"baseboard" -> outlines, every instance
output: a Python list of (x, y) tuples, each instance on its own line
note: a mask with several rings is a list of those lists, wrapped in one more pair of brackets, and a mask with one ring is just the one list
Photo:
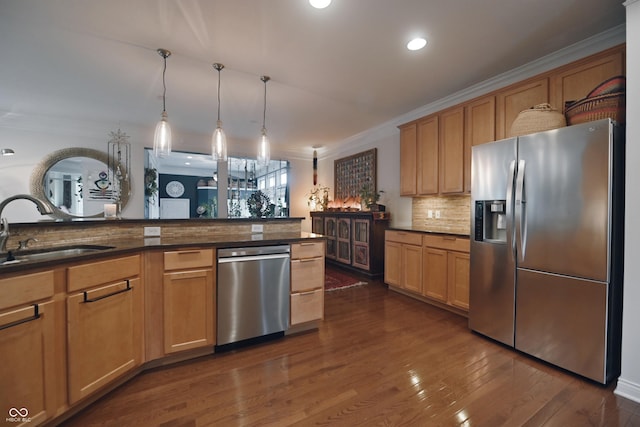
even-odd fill
[(614, 394), (634, 401), (640, 403), (640, 384), (638, 384), (624, 380), (623, 378), (618, 378), (617, 384)]

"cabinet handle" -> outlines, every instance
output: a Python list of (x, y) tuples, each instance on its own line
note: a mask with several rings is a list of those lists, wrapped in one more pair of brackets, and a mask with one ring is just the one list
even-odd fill
[(314, 294), (316, 293), (316, 290), (312, 290), (310, 291), (304, 292), (300, 292), (299, 294), (300, 296), (304, 296)]
[(23, 319), (19, 320), (0, 326), (0, 330), (8, 329), (9, 328), (38, 319), (40, 316), (38, 303), (33, 305), (34, 309), (34, 313), (33, 316)]
[(299, 243), (300, 246), (311, 246), (315, 245), (315, 242), (309, 242), (305, 243)]
[(199, 250), (192, 250), (190, 251), (180, 251), (176, 253), (179, 255), (185, 255), (198, 254), (202, 252)]
[(319, 258), (304, 258), (299, 260), (301, 262), (313, 262), (317, 260)]
[(133, 289), (130, 284), (130, 280), (126, 279), (127, 287), (109, 294), (104, 295), (94, 298), (88, 298), (88, 292), (84, 290), (84, 298), (83, 302), (85, 303), (89, 303), (96, 302), (103, 299), (132, 290)]
[(448, 236), (442, 236), (443, 240), (455, 241), (456, 239), (456, 237)]

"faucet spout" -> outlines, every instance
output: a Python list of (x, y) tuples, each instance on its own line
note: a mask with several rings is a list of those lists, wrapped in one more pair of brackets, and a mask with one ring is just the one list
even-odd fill
[(41, 215), (49, 215), (53, 213), (52, 209), (43, 201), (28, 194), (18, 194), (3, 200), (0, 204), (0, 222), (2, 226), (0, 233), (0, 252), (7, 252), (6, 245), (7, 241), (10, 235), (9, 230), (9, 224), (6, 218), (2, 218), (2, 213), (5, 207), (12, 201), (22, 199), (28, 200), (34, 203)]

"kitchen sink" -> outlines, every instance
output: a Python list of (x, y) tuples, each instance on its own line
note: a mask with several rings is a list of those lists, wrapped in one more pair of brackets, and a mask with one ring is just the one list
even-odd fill
[(90, 253), (93, 253), (114, 248), (113, 246), (99, 245), (75, 245), (73, 246), (61, 247), (29, 251), (24, 251), (13, 253), (13, 260), (8, 260), (6, 255), (0, 259), (0, 265), (5, 265), (30, 261), (42, 261), (51, 260)]

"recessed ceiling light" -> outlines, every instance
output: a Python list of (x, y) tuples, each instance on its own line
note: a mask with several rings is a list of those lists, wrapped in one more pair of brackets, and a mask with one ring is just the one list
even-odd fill
[(331, 0), (309, 0), (309, 2), (312, 6), (316, 8), (321, 9), (325, 8), (329, 6), (331, 2)]
[(424, 38), (415, 38), (413, 39), (407, 43), (407, 48), (412, 51), (419, 50), (426, 46), (427, 42)]
[(185, 166), (186, 164), (187, 166), (192, 164), (189, 162), (185, 162)]

